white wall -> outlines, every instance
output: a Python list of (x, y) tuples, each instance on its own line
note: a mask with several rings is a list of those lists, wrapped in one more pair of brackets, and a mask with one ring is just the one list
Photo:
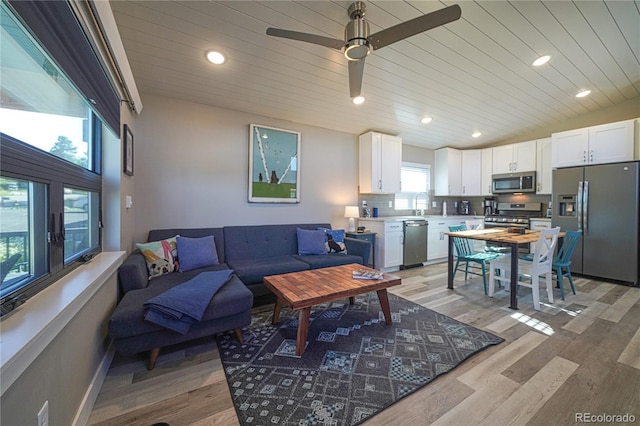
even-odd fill
[[(116, 305), (117, 277), (114, 272), (104, 277), (105, 281), (90, 299), (56, 336), (9, 388), (4, 389), (0, 402), (0, 425), (36, 425), (36, 416), (45, 401), (49, 402), (49, 425), (71, 425), (79, 410), (88, 409), (83, 404), (93, 404), (85, 399), (92, 388), (94, 377), (107, 353), (108, 339), (107, 322)], [(34, 312), (25, 318), (39, 318), (40, 312)], [(63, 322), (66, 314), (61, 314), (57, 322)], [(23, 305), (28, 309), (29, 303)], [(44, 291), (50, 291), (53, 286)], [(29, 329), (33, 324), (24, 328)]]
[[(348, 226), (348, 220), (343, 217), (344, 206), (357, 203), (358, 137), (354, 135), (251, 114), (206, 106), (163, 97), (142, 94), (145, 108), (136, 120), (134, 140), (135, 155), (134, 182), (135, 242), (145, 241), (148, 230), (175, 227), (218, 227), (232, 225), (325, 222), (341, 228)], [(300, 204), (248, 203), (248, 167), (249, 127), (252, 123), (301, 132), (300, 172)]]

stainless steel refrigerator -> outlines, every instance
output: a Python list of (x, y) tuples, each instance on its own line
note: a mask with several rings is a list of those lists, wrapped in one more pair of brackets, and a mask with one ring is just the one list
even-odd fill
[(637, 286), (640, 280), (640, 161), (558, 169), (553, 171), (553, 201), (552, 225), (561, 227), (562, 231), (583, 229), (583, 237), (574, 252), (570, 268), (572, 272), (595, 277), (626, 282)]

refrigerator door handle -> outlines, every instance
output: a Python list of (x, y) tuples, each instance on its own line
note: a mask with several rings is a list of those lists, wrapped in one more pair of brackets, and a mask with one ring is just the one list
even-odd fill
[(578, 195), (576, 198), (576, 214), (578, 217), (578, 230), (582, 230), (582, 193), (583, 183), (585, 183), (581, 181), (579, 182), (578, 183)]
[(583, 235), (587, 236), (588, 232), (588, 207), (589, 201), (588, 203), (589, 195), (589, 183), (588, 181), (584, 181), (583, 187), (583, 202), (582, 200), (583, 205), (582, 208), (584, 213), (583, 214)]
[(582, 230), (583, 228), (583, 197), (582, 199), (583, 193), (583, 181), (578, 182), (578, 190), (576, 204), (576, 211), (578, 222), (578, 230)]

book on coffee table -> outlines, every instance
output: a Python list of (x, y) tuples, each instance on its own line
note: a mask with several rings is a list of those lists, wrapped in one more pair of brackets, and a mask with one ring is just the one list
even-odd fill
[(355, 271), (353, 271), (352, 276), (355, 279), (360, 279), (371, 280), (382, 279), (383, 277), (383, 273), (379, 271), (375, 271), (363, 269), (359, 269)]

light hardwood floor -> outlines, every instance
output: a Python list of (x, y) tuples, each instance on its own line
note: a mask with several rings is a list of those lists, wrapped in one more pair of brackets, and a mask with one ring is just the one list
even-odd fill
[[(556, 288), (556, 302), (550, 306), (541, 290), (542, 311), (533, 310), (530, 289), (520, 288), (519, 311), (508, 309), (509, 294), (500, 290), (492, 299), (483, 294), (481, 277), (474, 276), (465, 282), (463, 274), (457, 274), (454, 291), (446, 289), (446, 263), (400, 271), (402, 285), (392, 288), (391, 292), (436, 311), (503, 337), (507, 341), (481, 352), (460, 366), (365, 422), (366, 426), (389, 425), (557, 425), (586, 423), (587, 415), (632, 415), (636, 425), (640, 422), (640, 289), (583, 278), (575, 278), (577, 296), (567, 290), (566, 302), (561, 300)], [(215, 338), (211, 337), (163, 350), (153, 371), (145, 370), (146, 354), (134, 357), (115, 357), (88, 422), (93, 425), (150, 425), (157, 422), (165, 422), (171, 425), (239, 425), (216, 347)], [(615, 419), (605, 419), (605, 424), (613, 424)]]

